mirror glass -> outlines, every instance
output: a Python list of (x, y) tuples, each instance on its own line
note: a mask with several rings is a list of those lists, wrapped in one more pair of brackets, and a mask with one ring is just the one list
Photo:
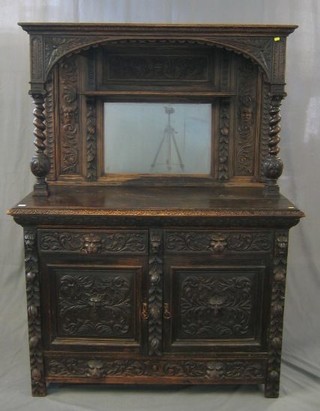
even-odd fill
[(134, 173), (145, 174), (202, 174), (209, 175), (211, 168), (211, 104), (194, 104), (136, 103), (104, 103), (104, 155), (105, 173), (130, 174)]

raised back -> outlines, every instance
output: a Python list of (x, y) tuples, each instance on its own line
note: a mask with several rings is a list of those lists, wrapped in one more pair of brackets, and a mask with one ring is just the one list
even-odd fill
[[(265, 194), (270, 195), (279, 195), (277, 180), (282, 172), (282, 160), (278, 157), (279, 147), (280, 117), (279, 113), (281, 101), (285, 95), (284, 88), (286, 38), (297, 26), (170, 25), (100, 24), (53, 24), (21, 23), (22, 28), (30, 34), (31, 58), (31, 93), (35, 104), (34, 116), (36, 153), (31, 162), (31, 169), (37, 179), (34, 189), (34, 195), (48, 195), (50, 185), (100, 185), (119, 184), (253, 186), (265, 184)], [(210, 106), (211, 118), (210, 142), (209, 146), (210, 158), (209, 172), (204, 173), (173, 173), (169, 175), (145, 173), (108, 173), (103, 152), (111, 152), (105, 140), (105, 129), (104, 108), (106, 102), (160, 103), (164, 105), (183, 104), (206, 104)], [(122, 158), (132, 154), (127, 143), (122, 145)], [(199, 137), (195, 131), (193, 137), (196, 145)]]

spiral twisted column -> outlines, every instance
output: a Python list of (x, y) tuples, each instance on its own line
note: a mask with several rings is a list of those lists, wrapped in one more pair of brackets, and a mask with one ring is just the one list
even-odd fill
[(281, 159), (278, 155), (280, 149), (278, 145), (280, 141), (280, 137), (279, 134), (281, 130), (280, 123), (281, 119), (280, 110), (281, 102), (284, 96), (285, 95), (272, 95), (271, 98), (269, 113), (270, 117), (269, 122), (269, 133), (268, 150), (268, 154), (263, 164), (263, 171), (265, 178), (265, 186), (264, 193), (267, 195), (275, 196), (279, 195), (279, 187), (277, 183), (278, 178), (281, 176), (283, 169), (283, 163)]
[(47, 155), (45, 154), (46, 146), (45, 142), (46, 138), (45, 132), (46, 126), (45, 127), (44, 102), (44, 94), (32, 94), (33, 100), (35, 107), (33, 111), (34, 118), (33, 123), (35, 127), (33, 133), (35, 138), (34, 143), (36, 148), (34, 156), (33, 156), (30, 164), (32, 173), (36, 176), (37, 180), (34, 186), (34, 196), (48, 196), (48, 187), (45, 178), (48, 173), (50, 169), (50, 161)]

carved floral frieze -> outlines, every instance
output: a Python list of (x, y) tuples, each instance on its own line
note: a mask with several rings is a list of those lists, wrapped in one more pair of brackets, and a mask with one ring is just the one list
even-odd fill
[(48, 361), (48, 374), (55, 377), (64, 376), (87, 377), (140, 377), (149, 376), (173, 378), (181, 377), (185, 377), (205, 380), (214, 382), (228, 380), (239, 380), (244, 378), (255, 381), (263, 379), (265, 366), (263, 362), (237, 360), (233, 361), (221, 360), (221, 361), (169, 360), (162, 361), (156, 360), (136, 360), (132, 359), (124, 360), (116, 360), (98, 359), (94, 358), (90, 360), (84, 359), (66, 357), (64, 358), (53, 358)]
[(272, 233), (256, 233), (244, 232), (240, 233), (236, 232), (214, 232), (192, 231), (166, 231), (165, 248), (167, 252), (198, 252), (215, 253), (219, 254), (224, 252), (269, 251), (272, 246)]
[(47, 251), (51, 252), (55, 251), (64, 252), (74, 252), (88, 255), (93, 254), (124, 253), (130, 253), (145, 254), (147, 251), (147, 234), (133, 231), (131, 232), (90, 232), (41, 230), (39, 234), (39, 246), (41, 251)]

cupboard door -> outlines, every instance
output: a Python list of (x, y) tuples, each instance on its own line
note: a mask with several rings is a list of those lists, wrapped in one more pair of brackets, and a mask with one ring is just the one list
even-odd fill
[(91, 261), (90, 265), (77, 263), (47, 264), (45, 271), (47, 278), (47, 286), (43, 291), (47, 307), (45, 311), (45, 324), (49, 331), (46, 343), (48, 349), (67, 349), (71, 346), (76, 346), (80, 349), (89, 349), (115, 351), (128, 351), (143, 352), (145, 344), (145, 327), (140, 317), (143, 295), (142, 286), (145, 265), (124, 265), (122, 260), (122, 266), (119, 262), (106, 265), (99, 264), (94, 265)]
[(262, 325), (266, 313), (263, 308), (266, 271), (266, 267), (262, 265), (244, 264), (244, 262), (224, 264), (221, 262), (204, 266), (193, 261), (183, 265), (176, 265), (174, 261), (166, 265), (165, 274), (165, 300), (164, 304), (165, 334), (165, 348), (166, 352), (207, 351), (235, 349), (244, 350), (261, 350), (265, 339), (262, 333)]

